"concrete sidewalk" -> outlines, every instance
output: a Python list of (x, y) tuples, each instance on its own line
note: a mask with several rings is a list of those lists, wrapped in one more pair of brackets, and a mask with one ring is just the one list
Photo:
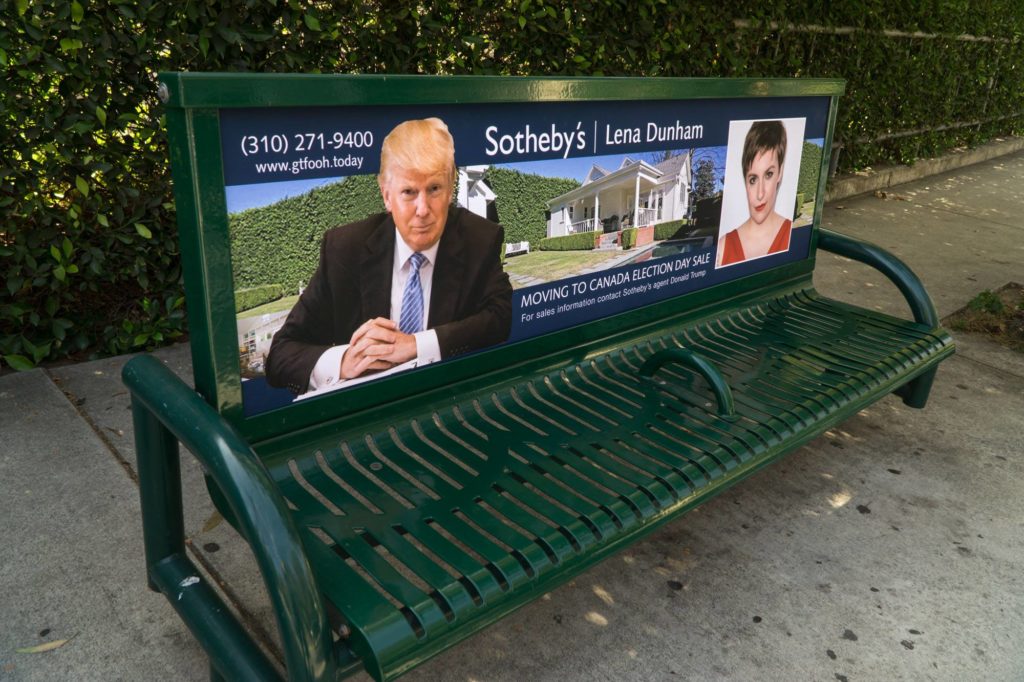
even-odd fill
[[(979, 338), (960, 335), (957, 355), (941, 367), (928, 409), (916, 411), (889, 397), (761, 473), (410, 674), (409, 680), (866, 680), (1018, 680), (1024, 673), (1024, 357)], [(163, 597), (146, 589), (128, 396), (118, 377), (124, 356), (71, 366), (0, 376), (0, 680), (202, 680), (207, 676), (206, 657)], [(960, 170), (826, 206), (824, 226), (882, 245), (906, 261), (922, 278), (944, 318), (982, 290), (1024, 280), (1024, 151)], [(196, 465), (186, 454), (183, 461), (191, 551), (273, 654), (276, 644), (267, 602), (243, 541), (213, 512)], [(904, 316), (907, 306), (891, 285), (864, 266), (821, 253), (816, 284), (827, 295)], [(187, 381), (191, 372), (186, 346), (156, 352)], [(56, 640), (69, 640), (48, 653), (15, 652)]]

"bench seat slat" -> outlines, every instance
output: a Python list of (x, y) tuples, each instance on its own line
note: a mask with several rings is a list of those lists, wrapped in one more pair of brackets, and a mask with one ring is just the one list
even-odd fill
[(431, 494), (430, 490), (421, 480), (415, 485), (394, 468), (384, 463), (377, 455), (369, 443), (372, 438), (351, 438), (341, 443), (340, 454), (337, 448), (324, 453), (336, 470), (341, 469), (348, 470), (355, 469), (361, 472), (365, 478), (372, 482), (371, 490), (375, 493), (382, 492), (392, 500), (392, 508), (396, 505), (409, 509), (417, 508), (435, 498), (436, 493)]
[(534, 576), (551, 564), (555, 552), (539, 538), (531, 538), (528, 534), (524, 534), (486, 511), (473, 500), (458, 507), (454, 513), (512, 550), (527, 570), (528, 575)]
[(525, 538), (535, 538), (534, 542), (541, 546), (551, 563), (556, 565), (573, 553), (573, 548), (570, 542), (553, 528), (511, 502), (500, 493), (492, 489), (488, 491), (475, 503), (499, 522), (510, 527)]
[(423, 476), (425, 480), (433, 480), (438, 477), (446, 486), (461, 489), (471, 484), (475, 477), (475, 471), (470, 463), (456, 457), (450, 452), (437, 450), (435, 439), (419, 435), (410, 425), (398, 425), (390, 430), (391, 441), (400, 452), (392, 454), (391, 457), (396, 463), (412, 473)]
[[(508, 465), (511, 473), (527, 480), (544, 490), (548, 495), (561, 496), (562, 490), (573, 491), (585, 496), (589, 494), (589, 501), (602, 494), (588, 482), (562, 467), (552, 464), (548, 459), (541, 457), (531, 448), (520, 445), (509, 449), (509, 455), (517, 461)], [(449, 428), (447, 438), (455, 437), (478, 450), (492, 448), (491, 444), (477, 433), (468, 422), (460, 420), (451, 420), (455, 423)], [(598, 526), (604, 526), (604, 518)], [(608, 516), (614, 516), (609, 511)], [(558, 489), (559, 484), (564, 488)]]
[(367, 533), (361, 532), (354, 534), (347, 533), (335, 523), (323, 528), (342, 552), (354, 561), (365, 574), (371, 576), (378, 582), (379, 586), (398, 602), (404, 605), (415, 614), (418, 623), (428, 634), (432, 634), (445, 620), (444, 614), (438, 604), (429, 597), (427, 592), (420, 586), (414, 584), (390, 563), (379, 554), (371, 544), (375, 539)]
[(464, 488), (469, 480), (461, 482), (450, 477), (447, 473), (432, 464), (428, 465), (421, 462), (422, 458), (411, 456), (404, 442), (400, 444), (390, 432), (367, 437), (365, 441), (368, 449), (377, 461), (374, 465), (374, 471), (387, 469), (394, 483), (402, 490), (410, 490), (409, 485), (431, 498), (438, 498), (451, 495)]
[(521, 505), (531, 513), (537, 514), (544, 523), (550, 523), (552, 527), (564, 535), (573, 547), (574, 551), (587, 547), (599, 539), (599, 534), (591, 527), (580, 520), (581, 515), (567, 512), (559, 499), (540, 495), (510, 476), (502, 482), (503, 496), (514, 504)]
[[(750, 343), (756, 347), (762, 348), (761, 356), (770, 363), (769, 368), (775, 370), (772, 374), (772, 379), (794, 386), (793, 390), (799, 393), (805, 393), (804, 382), (813, 381), (831, 387), (841, 386), (842, 381), (825, 367), (818, 371), (801, 375), (795, 381), (788, 379), (791, 373), (817, 366), (819, 363), (808, 357), (807, 344), (797, 344), (790, 342), (788, 338), (811, 337), (820, 337), (825, 334), (832, 338), (837, 338), (853, 332), (853, 328), (817, 330), (798, 324), (797, 320), (792, 318), (785, 320), (786, 334), (778, 333), (780, 325), (767, 322), (759, 333), (751, 338)], [(800, 363), (807, 363), (811, 367), (801, 367)], [(732, 317), (722, 323), (732, 322)]]
[(585, 517), (600, 536), (614, 532), (615, 524), (611, 513), (602, 508), (582, 491), (571, 488), (563, 483), (559, 485), (558, 479), (550, 475), (546, 469), (539, 470), (529, 466), (514, 464), (510, 466), (510, 476), (516, 484), (528, 490), (535, 490), (537, 495), (554, 501), (574, 514), (577, 519)]
[(436, 521), (432, 519), (424, 519), (409, 523), (406, 529), (413, 538), (454, 570), (471, 585), (473, 590), (483, 603), (496, 599), (500, 593), (508, 589), (508, 581), (492, 564), (475, 552), (471, 553), (467, 552), (464, 545), (460, 547), (438, 530)]
[[(703, 354), (721, 367), (731, 369), (735, 378), (735, 384), (744, 386), (745, 390), (733, 393), (736, 401), (746, 407), (742, 414), (771, 430), (778, 436), (790, 432), (795, 428), (801, 428), (810, 423), (810, 414), (807, 409), (800, 405), (782, 404), (769, 395), (762, 395), (757, 387), (739, 378), (743, 375), (733, 363), (733, 358), (706, 344), (702, 349)], [(676, 338), (680, 345), (687, 346), (694, 345), (688, 335)]]
[[(634, 525), (641, 513), (632, 502), (622, 497), (614, 497), (609, 503), (609, 495), (591, 480), (583, 476), (574, 469), (539, 453), (532, 446), (510, 450), (510, 456), (521, 456), (528, 463), (524, 469), (512, 469), (516, 471), (522, 471), (524, 476), (529, 471), (538, 471), (546, 479), (562, 487), (551, 490), (556, 495), (561, 495), (563, 499), (570, 499), (562, 491), (573, 491), (578, 495), (584, 496), (588, 501), (592, 501), (596, 508), (609, 518), (612, 524), (620, 529)], [(597, 514), (592, 512), (590, 517), (598, 526), (610, 531)]]
[(514, 588), (528, 582), (533, 570), (519, 552), (515, 552), (480, 531), (462, 517), (450, 511), (435, 513), (429, 520), (452, 535), (468, 553), (478, 554), (487, 560), (486, 566), (493, 566), (500, 576), (502, 581)]
[(442, 597), (445, 603), (441, 610), (447, 611), (458, 611), (469, 607), (474, 600), (464, 584), (458, 582), (458, 576), (454, 576), (432, 557), (425, 553), (410, 540), (408, 531), (402, 526), (396, 524), (377, 531), (374, 536), (389, 553), (422, 581), (423, 585), (416, 585), (420, 590), (429, 593), (436, 593)]
[[(353, 651), (383, 676), (394, 675), (581, 570), (617, 546), (773, 458), (895, 387), (893, 382), (929, 367), (950, 352), (948, 337), (926, 331), (923, 326), (826, 300), (810, 290), (758, 302), (710, 321), (670, 330), (657, 338), (523, 380), (512, 380), (433, 413), (416, 415), (376, 433), (350, 434), (345, 441), (291, 445), (283, 457), (293, 464), (271, 468), (285, 497), (298, 508), (294, 515), (315, 548), (309, 553), (326, 595), (348, 625)], [(655, 352), (682, 346), (701, 354), (718, 368), (735, 395), (736, 421), (721, 418), (704, 378), (679, 365), (666, 365), (651, 379), (641, 379), (637, 370)]]

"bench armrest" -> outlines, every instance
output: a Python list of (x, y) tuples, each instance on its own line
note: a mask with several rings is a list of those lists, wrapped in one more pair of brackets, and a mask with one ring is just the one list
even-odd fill
[(732, 393), (723, 375), (711, 362), (702, 356), (688, 349), (682, 348), (671, 348), (656, 352), (646, 360), (639, 370), (639, 374), (643, 377), (652, 378), (659, 368), (668, 363), (678, 363), (700, 374), (708, 383), (716, 397), (719, 418), (728, 421), (736, 421), (738, 418), (735, 412)]
[[(152, 582), (167, 593), (161, 570), (169, 564), (186, 562), (181, 525), (181, 487), (177, 456), (177, 441), (183, 443), (200, 461), (223, 494), (257, 560), (282, 636), (290, 679), (334, 679), (335, 662), (330, 628), (325, 608), (296, 527), (270, 475), (251, 447), (218, 413), (161, 362), (150, 356), (138, 356), (127, 363), (121, 375), (132, 394), (147, 560)], [(226, 651), (209, 651), (229, 645), (219, 640), (208, 644), (209, 628), (203, 622), (217, 610), (215, 603), (196, 605), (198, 617), (188, 624), (216, 663), (219, 658), (221, 675), (241, 672)], [(243, 645), (241, 654), (256, 656)]]
[(874, 244), (856, 239), (821, 227), (819, 231), (818, 247), (841, 256), (864, 263), (878, 270), (892, 281), (904, 296), (910, 307), (915, 321), (932, 329), (939, 327), (939, 320), (933, 304), (922, 282), (905, 263), (889, 252)]

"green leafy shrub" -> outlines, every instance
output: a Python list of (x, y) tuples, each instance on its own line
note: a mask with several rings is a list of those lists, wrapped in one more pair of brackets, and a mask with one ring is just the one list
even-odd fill
[(594, 250), (596, 243), (596, 237), (594, 232), (584, 232), (568, 235), (544, 238), (539, 241), (539, 250), (559, 251), (580, 250)]
[(794, 206), (793, 215), (794, 220), (800, 216), (802, 208), (805, 202), (804, 195), (801, 193), (797, 193)]
[[(738, 77), (839, 77), (848, 80), (836, 125), (840, 172), (939, 154), (946, 150), (1024, 132), (1024, 16), (1017, 0), (951, 0), (940, 3), (817, 3), (807, 0), (745, 7), (741, 20), (729, 4), (595, 1), (582, 10), (545, 0), (517, 3), (469, 3), (446, 0), (385, 9), (377, 4), (315, 3), (310, 0), (223, 0), (217, 3), (144, 1), (89, 3), (79, 0), (15, 0), (0, 5), (0, 131), (0, 337), (0, 355), (24, 358), (29, 365), (86, 351), (116, 353), (151, 347), (185, 331), (178, 301), (182, 288), (167, 151), (153, 74), (162, 71), (607, 75)], [(525, 199), (498, 188), (500, 220), (506, 224), (509, 242), (543, 238), (543, 193), (524, 185)], [(290, 253), (283, 267), (291, 276), (238, 285), (301, 282), (309, 261)], [(254, 266), (255, 252), (238, 261), (256, 279), (272, 276)]]
[(361, 219), (385, 210), (375, 176), (359, 175), (313, 189), (301, 195), (284, 199), (268, 206), (247, 210), (228, 216), (232, 247), (232, 263), (235, 286), (240, 288), (280, 283), (288, 293), (295, 293), (300, 285), (308, 283), (318, 264), (321, 237), (327, 229)]
[(634, 227), (625, 229), (620, 232), (620, 245), (622, 249), (627, 250), (635, 248), (639, 229)]
[(985, 290), (970, 301), (968, 305), (970, 309), (979, 312), (988, 313), (994, 315), (1002, 315), (1005, 311), (1005, 306), (999, 295), (989, 290)]
[(236, 312), (242, 312), (279, 299), (283, 296), (283, 287), (278, 284), (271, 284), (256, 287), (241, 289), (234, 292)]
[(819, 169), (821, 165), (823, 152), (821, 147), (813, 143), (804, 141), (803, 145), (797, 187), (797, 192), (803, 195), (808, 201), (813, 200), (817, 192), (819, 177)]
[(184, 297), (171, 295), (162, 300), (147, 298), (142, 298), (139, 304), (142, 313), (125, 319), (118, 324), (105, 327), (103, 333), (102, 349), (112, 355), (122, 352), (126, 348), (150, 348), (160, 346), (180, 337), (185, 323)]
[(692, 229), (692, 221), (688, 219), (680, 219), (656, 224), (655, 227), (654, 239), (658, 241), (668, 239), (681, 238), (688, 230)]
[(487, 170), (485, 181), (496, 194), (495, 204), (498, 220), (504, 228), (506, 242), (528, 241), (533, 248), (547, 235), (547, 220), (545, 216), (545, 202), (580, 186), (579, 182), (573, 179), (544, 177), (540, 175), (523, 173), (515, 170), (499, 167), (492, 167)]

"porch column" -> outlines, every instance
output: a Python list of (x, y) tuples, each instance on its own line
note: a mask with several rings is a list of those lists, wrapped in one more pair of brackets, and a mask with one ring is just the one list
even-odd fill
[(637, 227), (639, 223), (639, 194), (640, 178), (638, 173), (635, 182), (633, 222), (633, 227)]
[(594, 231), (598, 231), (597, 230), (599, 211), (599, 192), (596, 192), (594, 198), (594, 212), (593, 216), (594, 222)]

